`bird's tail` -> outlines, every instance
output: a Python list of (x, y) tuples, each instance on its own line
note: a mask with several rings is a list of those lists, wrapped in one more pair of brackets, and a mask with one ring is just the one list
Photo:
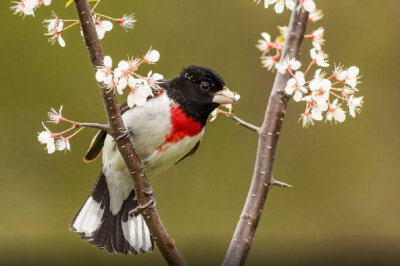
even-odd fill
[(153, 250), (153, 242), (148, 228), (142, 215), (130, 216), (129, 212), (138, 206), (136, 202), (134, 189), (124, 202), (119, 213), (115, 215), (112, 214), (109, 207), (110, 203), (110, 199), (105, 175), (101, 173), (93, 189), (84, 204), (70, 223), (70, 230), (79, 234), (81, 238), (90, 241), (91, 244), (101, 249), (105, 249), (109, 252), (113, 252), (126, 255), (131, 254), (135, 255), (139, 253), (149, 252)]

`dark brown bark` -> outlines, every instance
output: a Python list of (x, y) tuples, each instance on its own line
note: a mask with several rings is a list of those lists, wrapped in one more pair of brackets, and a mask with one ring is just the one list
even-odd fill
[[(283, 91), (290, 77), (288, 73), (283, 75), (277, 72), (274, 83), (269, 99), (263, 123), (259, 131), (259, 137), (257, 154), (254, 172), (248, 196), (225, 258), (222, 265), (243, 265), (245, 262), (254, 238), (255, 233), (260, 219), (269, 190), (274, 183), (272, 175), (273, 171), (274, 158), (281, 128), (285, 114), (288, 100)], [(308, 13), (301, 10), (297, 11), (295, 9), (292, 13), (281, 59), (282, 61), (287, 55), (291, 58), (297, 58), (299, 54), (305, 31), (308, 17)], [(299, 4), (297, 0), (296, 9)]]
[[(167, 263), (171, 265), (186, 265), (185, 261), (173, 243), (175, 242), (168, 234), (160, 219), (155, 207), (148, 204), (152, 199), (151, 188), (144, 173), (143, 164), (137, 155), (128, 137), (118, 139), (118, 137), (123, 135), (126, 131), (125, 127), (123, 123), (119, 106), (114, 90), (108, 90), (99, 82), (100, 91), (103, 99), (105, 109), (107, 116), (109, 128), (108, 133), (115, 139), (119, 150), (131, 174), (133, 181), (137, 199), (140, 205), (147, 206), (142, 212), (144, 218), (154, 240)], [(91, 11), (87, 0), (74, 0), (75, 5), (82, 29), (83, 35), (90, 57), (94, 70), (98, 67), (103, 65), (104, 56), (93, 21)]]

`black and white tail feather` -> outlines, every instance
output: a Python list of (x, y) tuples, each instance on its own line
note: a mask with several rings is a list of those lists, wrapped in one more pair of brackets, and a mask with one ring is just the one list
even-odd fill
[(153, 251), (153, 242), (148, 228), (142, 215), (130, 216), (129, 212), (137, 207), (137, 203), (134, 190), (130, 193), (129, 197), (125, 200), (118, 214), (113, 215), (110, 210), (110, 199), (105, 175), (101, 173), (94, 187), (86, 201), (70, 223), (70, 230), (78, 233), (82, 239), (88, 240), (93, 245), (100, 249), (105, 249), (111, 253), (113, 252), (126, 255), (129, 254), (135, 255), (139, 253), (149, 252)]

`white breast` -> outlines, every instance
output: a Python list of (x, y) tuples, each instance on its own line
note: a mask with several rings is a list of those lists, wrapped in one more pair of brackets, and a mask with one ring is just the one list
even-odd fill
[[(136, 107), (125, 112), (122, 116), (125, 125), (132, 133), (130, 139), (136, 152), (141, 160), (146, 160), (145, 171), (147, 178), (160, 173), (172, 166), (190, 151), (202, 137), (204, 130), (195, 136), (191, 137), (186, 137), (175, 143), (168, 143), (164, 145), (162, 150), (158, 150), (165, 143), (165, 136), (171, 132), (170, 109), (172, 103), (164, 91), (163, 94), (155, 98), (148, 100), (144, 106), (140, 107)], [(124, 200), (128, 197), (133, 187), (133, 183), (131, 177), (119, 152), (111, 136), (107, 135), (103, 149), (103, 172), (105, 174), (110, 196), (110, 209), (114, 215), (118, 213)]]

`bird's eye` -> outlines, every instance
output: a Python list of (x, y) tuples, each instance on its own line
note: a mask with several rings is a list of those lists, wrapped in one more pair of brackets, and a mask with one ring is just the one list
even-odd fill
[(203, 91), (204, 90), (208, 89), (209, 85), (208, 83), (203, 81), (202, 83), (201, 81), (200, 87)]

